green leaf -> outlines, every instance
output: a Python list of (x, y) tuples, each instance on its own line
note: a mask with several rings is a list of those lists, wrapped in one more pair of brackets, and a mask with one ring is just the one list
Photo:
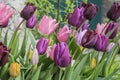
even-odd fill
[(31, 44), (32, 47), (34, 48), (36, 45), (36, 41), (34, 36), (31, 32), (30, 30), (29, 32), (29, 37)]
[(95, 80), (96, 80), (98, 76), (102, 70), (103, 66), (104, 65), (106, 60), (105, 59), (101, 61), (102, 62), (98, 64), (94, 70), (90, 77), (90, 79)]
[(23, 40), (20, 52), (21, 57), (25, 58), (24, 57), (26, 52), (26, 48), (28, 40), (28, 38), (27, 29), (25, 29), (24, 39)]
[(7, 40), (9, 30), (9, 28), (6, 32), (4, 40), (4, 43), (7, 47), (7, 42), (8, 38)]
[(76, 65), (76, 67), (73, 72), (72, 75), (72, 77), (70, 78), (73, 78), (69, 80), (75, 80), (79, 75), (84, 67), (86, 62), (88, 58), (88, 55), (86, 55), (82, 58), (81, 62), (80, 60), (78, 65)]
[(40, 73), (42, 65), (42, 63), (35, 72), (31, 80), (38, 80), (39, 78)]

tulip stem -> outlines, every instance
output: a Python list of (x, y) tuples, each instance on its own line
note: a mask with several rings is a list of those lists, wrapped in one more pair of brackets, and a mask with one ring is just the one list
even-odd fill
[(101, 35), (103, 32), (104, 31), (111, 20), (107, 21), (107, 23), (103, 29), (102, 28)]
[(57, 13), (57, 23), (59, 19), (60, 7), (60, 0), (58, 0), (58, 4)]

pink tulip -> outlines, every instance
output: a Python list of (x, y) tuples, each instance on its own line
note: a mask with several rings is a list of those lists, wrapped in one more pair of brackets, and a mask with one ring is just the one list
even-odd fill
[(38, 32), (39, 30), (40, 34), (45, 35), (49, 35), (53, 33), (56, 29), (58, 27), (58, 23), (56, 23), (56, 19), (52, 19), (52, 18), (45, 15), (45, 17), (44, 15), (38, 25)]
[(49, 46), (46, 52), (47, 52), (47, 57), (50, 57), (51, 60), (54, 60), (54, 51), (56, 47), (56, 44), (54, 44), (51, 50)]
[(66, 42), (68, 40), (70, 31), (68, 26), (66, 24), (57, 34), (57, 39), (61, 42)]
[(8, 25), (9, 19), (14, 13), (14, 10), (9, 7), (9, 6), (4, 3), (0, 3), (0, 26), (2, 26), (2, 28), (6, 27)]
[[(104, 34), (105, 34), (106, 27), (105, 30), (104, 28), (106, 26), (106, 22), (105, 24), (100, 24), (98, 23), (95, 31), (96, 33), (101, 34), (101, 31), (103, 35)], [(103, 28), (104, 30), (103, 32), (102, 32)]]

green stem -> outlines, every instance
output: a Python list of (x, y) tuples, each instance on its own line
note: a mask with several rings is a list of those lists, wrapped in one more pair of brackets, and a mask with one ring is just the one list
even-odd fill
[(57, 13), (57, 21), (58, 23), (60, 12), (60, 0), (58, 0), (58, 4)]

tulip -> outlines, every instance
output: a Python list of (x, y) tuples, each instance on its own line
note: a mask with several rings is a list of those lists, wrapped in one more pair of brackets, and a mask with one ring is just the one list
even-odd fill
[(120, 40), (118, 40), (118, 45), (120, 48)]
[(52, 18), (47, 16), (43, 16), (41, 20), (38, 25), (38, 32), (39, 30), (40, 34), (45, 35), (49, 35), (53, 33), (56, 29), (58, 27), (58, 23), (56, 23), (56, 19), (52, 19)]
[(83, 35), (82, 33), (82, 37), (81, 34), (78, 35), (78, 40), (81, 35), (82, 38), (79, 40), (79, 42), (83, 47), (89, 48), (92, 48), (95, 44), (97, 40), (97, 33), (95, 33), (95, 31), (88, 29), (87, 30)]
[(109, 52), (112, 50), (115, 45), (115, 43), (111, 42), (113, 43), (111, 43), (107, 46), (106, 51)]
[(82, 43), (81, 42), (83, 37), (87, 31), (86, 29), (82, 31), (81, 29), (76, 38), (76, 41), (78, 45), (82, 45)]
[(83, 14), (84, 8), (83, 7), (79, 9), (79, 8), (76, 7), (73, 13), (70, 13), (68, 16), (68, 23), (75, 27), (79, 28), (80, 26), (84, 21), (85, 20)]
[[(105, 32), (106, 35), (109, 32), (113, 30), (113, 32), (111, 33), (111, 35), (109, 36), (109, 39), (113, 39), (116, 35), (118, 31), (118, 24), (116, 22), (111, 22), (111, 23), (110, 22)], [(114, 30), (113, 29), (114, 29)]]
[(32, 28), (30, 29), (34, 28), (34, 27), (36, 23), (36, 16), (34, 14), (28, 21), (27, 19), (26, 26), (28, 28)]
[(47, 52), (47, 56), (50, 57), (51, 60), (54, 60), (54, 52), (57, 45), (55, 43), (52, 48), (53, 49), (48, 48), (46, 52)]
[(54, 60), (57, 66), (62, 67), (67, 67), (71, 62), (71, 56), (70, 56), (68, 47), (66, 43), (62, 42), (58, 43), (55, 49), (54, 54)]
[(37, 43), (36, 48), (37, 50), (39, 55), (41, 55), (45, 53), (47, 49), (49, 42), (47, 39), (43, 38), (41, 38)]
[(36, 9), (36, 8), (33, 3), (27, 3), (27, 4), (22, 11), (21, 10), (20, 16), (26, 20), (29, 20), (33, 15)]
[(10, 49), (8, 49), (1, 41), (0, 44), (0, 66), (3, 66), (7, 63), (9, 54), (10, 53)]
[(90, 66), (92, 69), (96, 67), (97, 63), (96, 59), (94, 57), (93, 59), (92, 57)]
[(8, 25), (9, 19), (14, 13), (14, 9), (13, 11), (9, 6), (5, 4), (0, 2), (0, 27), (4, 28), (5, 27)]
[(31, 64), (35, 65), (38, 64), (39, 60), (38, 56), (39, 58), (37, 50), (35, 49), (30, 60)]
[(107, 37), (104, 35), (100, 34), (96, 37), (98, 37), (96, 43), (94, 47), (95, 50), (100, 51), (106, 51), (108, 44), (108, 39), (109, 41), (108, 37)]
[(84, 22), (83, 26), (82, 27), (82, 31), (88, 28), (89, 25), (88, 22)]
[(85, 6), (84, 16), (86, 19), (91, 20), (94, 18), (98, 11), (98, 8), (95, 4), (89, 3)]
[(20, 64), (19, 64), (15, 62), (10, 64), (9, 73), (11, 77), (16, 78), (18, 75), (19, 77), (20, 71)]
[(111, 20), (116, 21), (120, 16), (120, 4), (116, 2), (115, 1), (107, 13), (107, 17)]
[(66, 24), (57, 34), (57, 39), (61, 42), (66, 42), (68, 40), (70, 31), (68, 26)]
[[(98, 22), (95, 32), (99, 34), (105, 34), (105, 31), (107, 27), (106, 28), (106, 23), (104, 24), (105, 23), (99, 24)], [(104, 32), (103, 30), (104, 28)]]

